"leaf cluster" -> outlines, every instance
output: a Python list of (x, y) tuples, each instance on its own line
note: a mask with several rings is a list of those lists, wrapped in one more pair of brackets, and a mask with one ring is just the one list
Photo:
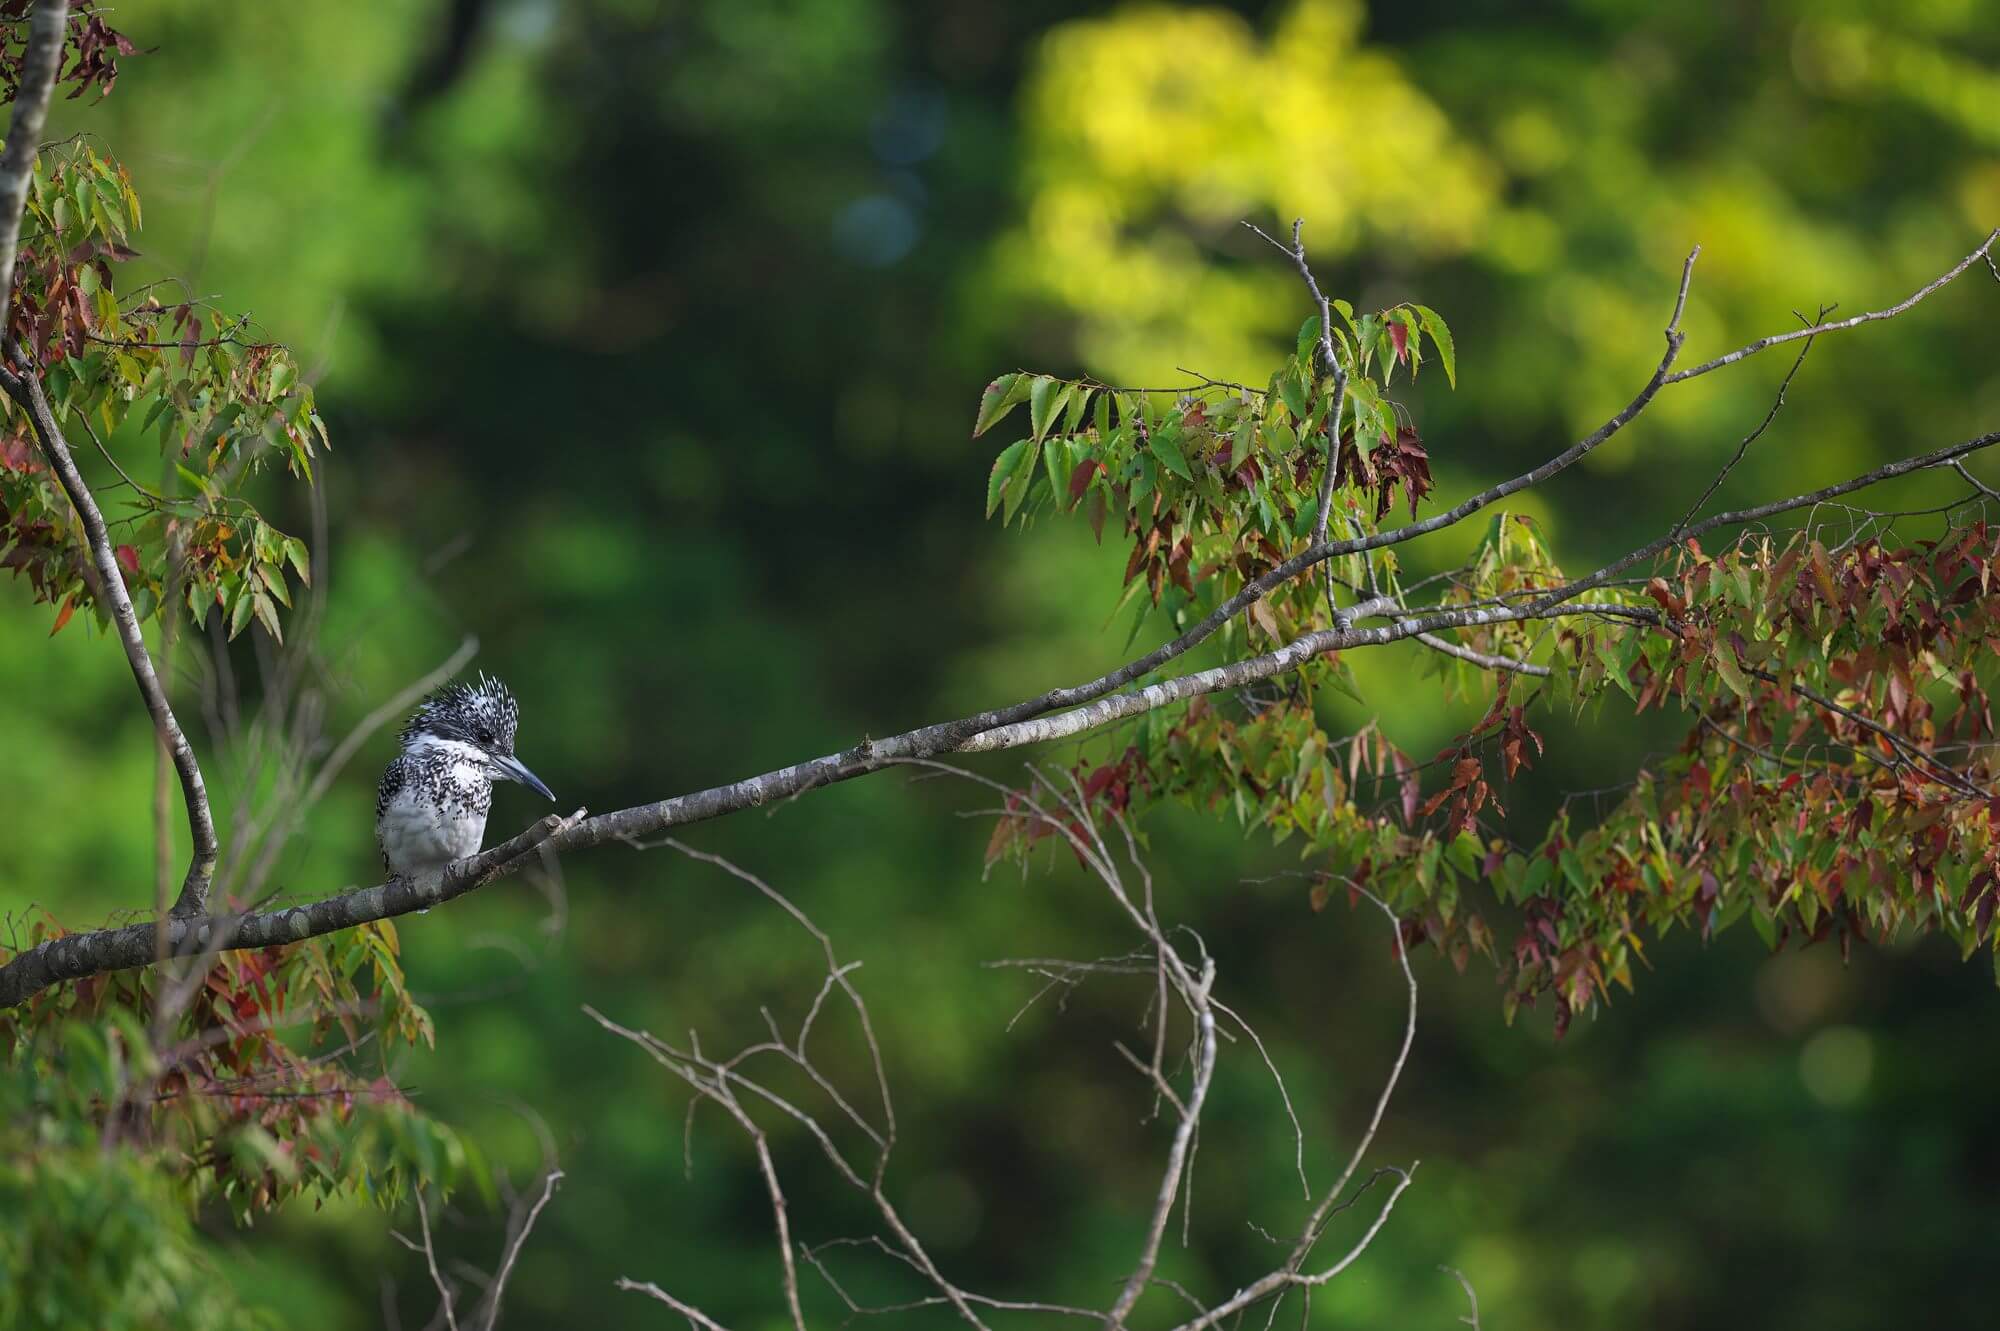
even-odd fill
[[(126, 169), (83, 140), (48, 148), (37, 158), (27, 201), (9, 334), (25, 369), (39, 375), (54, 417), (75, 452), (97, 456), (113, 473), (105, 494), (119, 496), (129, 511), (112, 519), (122, 575), (141, 623), (185, 610), (197, 624), (217, 609), (233, 637), (254, 621), (281, 637), (279, 607), (292, 605), (291, 577), (310, 578), (306, 546), (265, 519), (249, 495), (251, 480), (277, 459), (290, 476), (310, 483), (315, 455), (330, 442), (310, 385), (287, 348), (259, 337), (250, 321), (181, 294), (174, 282), (125, 283), (143, 213)], [(26, 579), (36, 599), (58, 606), (57, 630), (80, 608), (101, 606), (79, 521), (40, 454), (25, 407), (0, 403), (0, 564)], [(135, 472), (162, 476), (158, 489), (135, 477)], [(136, 458), (149, 451), (161, 461), (141, 467)]]

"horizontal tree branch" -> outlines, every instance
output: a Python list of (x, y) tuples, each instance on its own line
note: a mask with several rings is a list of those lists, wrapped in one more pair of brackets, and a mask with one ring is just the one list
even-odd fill
[(995, 751), (1072, 737), (1121, 720), (1201, 695), (1225, 691), (1292, 671), (1323, 654), (1420, 637), (1441, 630), (1586, 614), (1609, 615), (1649, 624), (1661, 622), (1657, 612), (1649, 608), (1608, 603), (1567, 605), (1553, 609), (1532, 605), (1437, 612), (1420, 618), (1403, 618), (1385, 627), (1324, 630), (1304, 635), (1269, 653), (1105, 697), (1083, 707), (985, 732), (963, 744), (960, 753)]
[[(1672, 374), (1697, 248), (1686, 259), (1659, 366), (1634, 399), (1590, 435), (1538, 467), (1482, 491), (1442, 514), (1381, 533), (1317, 543), (1245, 585), (1182, 636), (1089, 682), (1052, 690), (1018, 703), (917, 729), (717, 787), (591, 817), (546, 818), (515, 838), (449, 868), (441, 883), (423, 889), (398, 880), (281, 911), (185, 918), (71, 935), (45, 942), (0, 966), (0, 1008), (16, 1005), (53, 983), (152, 963), (157, 939), (164, 932), (166, 954), (179, 956), (292, 942), (435, 906), (518, 870), (538, 849), (559, 852), (654, 836), (663, 831), (773, 802), (907, 761), (1011, 748), (1081, 734), (1132, 715), (1291, 671), (1321, 654), (1416, 638), (1435, 648), (1455, 646), (1433, 636), (1440, 631), (1583, 614), (1613, 615), (1651, 626), (1664, 623), (1649, 607), (1577, 603), (1575, 597), (1606, 582), (1619, 571), (1690, 536), (1812, 505), (1917, 470), (1946, 465), (2000, 442), (1999, 431), (1882, 467), (1806, 495), (1711, 517), (1533, 601), (1515, 607), (1437, 608), (1414, 615), (1389, 598), (1377, 597), (1348, 608), (1348, 618), (1392, 617), (1387, 627), (1336, 629), (1308, 634), (1269, 653), (1125, 692), (1118, 691), (1191, 650), (1259, 599), (1327, 559), (1401, 543), (1443, 528), (1569, 467), (1640, 414), (1660, 388), (1732, 362), (1727, 358), (1679, 375)], [(1966, 260), (1895, 309), (1766, 340), (1762, 346), (1892, 316), (1959, 274), (2000, 238), (1998, 231)], [(1524, 664), (1461, 650), (1457, 653), (1482, 665), (1519, 669)]]
[(64, 936), (43, 943), (0, 966), (0, 1008), (15, 1006), (47, 986), (88, 976), (149, 965), (156, 959), (156, 941), (164, 935), (166, 953), (174, 957), (279, 946), (434, 907), (519, 869), (541, 843), (576, 825), (581, 813), (565, 818), (551, 814), (510, 840), (450, 866), (438, 881), (422, 885), (399, 879), (295, 907), (265, 912), (174, 918)]

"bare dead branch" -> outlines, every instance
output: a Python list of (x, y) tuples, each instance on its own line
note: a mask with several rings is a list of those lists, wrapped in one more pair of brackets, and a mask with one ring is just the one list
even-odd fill
[(702, 1331), (729, 1331), (697, 1308), (679, 1301), (651, 1282), (637, 1282), (621, 1276), (615, 1283), (615, 1287), (623, 1291), (642, 1293), (668, 1306)]
[(440, 1296), (442, 1313), (447, 1326), (453, 1331), (458, 1331), (455, 1309), (454, 1291), (446, 1282), (438, 1267), (427, 1206), (424, 1199), (424, 1190), (420, 1187), (415, 1190), (415, 1198), (419, 1214), (422, 1238), (421, 1251), (425, 1258), (430, 1276)]
[(1803, 338), (1812, 338), (1824, 333), (1843, 331), (1869, 322), (1892, 318), (1905, 312), (1939, 289), (1956, 279), (1975, 263), (1988, 257), (1996, 242), (2000, 240), (2000, 228), (1995, 228), (1981, 244), (1952, 268), (1895, 305), (1832, 323), (1818, 323), (1806, 328), (1765, 337), (1710, 361), (1668, 377), (1669, 383), (1693, 378), (1734, 363), (1771, 347)]
[[(847, 980), (855, 965), (839, 963), (827, 936), (794, 904), (763, 880), (723, 859), (666, 842), (743, 880), (799, 923), (821, 947), (827, 975), (811, 1000), (796, 1040), (788, 1043), (776, 1015), (760, 1010), (770, 1037), (726, 1058), (705, 1054), (693, 1033), (681, 1048), (585, 1009), (600, 1026), (638, 1046), (735, 1121), (750, 1142), (773, 1202), (786, 1305), (796, 1320), (800, 1305), (790, 1253), (794, 1248), (853, 1316), (951, 1307), (969, 1326), (984, 1327), (981, 1310), (1027, 1312), (1097, 1321), (1110, 1331), (1127, 1328), (1147, 1290), (1171, 1289), (1193, 1310), (1187, 1328), (1204, 1327), (1291, 1288), (1309, 1298), (1311, 1289), (1334, 1279), (1357, 1262), (1387, 1222), (1415, 1167), (1384, 1166), (1347, 1196), (1347, 1188), (1373, 1143), (1413, 1046), (1416, 981), (1398, 934), (1398, 959), (1410, 990), (1409, 1012), (1396, 1058), (1354, 1152), (1339, 1179), (1312, 1210), (1279, 1265), (1212, 1309), (1159, 1269), (1167, 1226), (1177, 1200), (1192, 1208), (1191, 1173), (1207, 1098), (1215, 1074), (1222, 1019), (1241, 1028), (1278, 1085), (1287, 1115), (1300, 1131), (1282, 1078), (1256, 1030), (1216, 996), (1217, 965), (1191, 930), (1166, 926), (1157, 913), (1152, 877), (1131, 827), (1117, 820), (1126, 854), (1117, 858), (1072, 773), (1059, 777), (1031, 768), (1031, 785), (1013, 794), (1002, 816), (1027, 819), (1066, 842), (1145, 941), (1143, 951), (1085, 961), (1039, 958), (999, 963), (1071, 985), (1096, 977), (1136, 977), (1152, 981), (1150, 1057), (1114, 1042), (1113, 1047), (1143, 1078), (1172, 1120), (1159, 1177), (1139, 1233), (1135, 1257), (1111, 1304), (1100, 1311), (1041, 1301), (998, 1298), (961, 1288), (941, 1271), (886, 1198), (882, 1181), (890, 1143), (886, 1142), (874, 1178), (865, 1180), (841, 1158), (817, 1116), (752, 1079), (745, 1066), (757, 1054), (780, 1051), (805, 1071), (842, 1116), (855, 1117), (829, 1077), (812, 1067), (804, 1037), (834, 992), (865, 1022), (867, 1002)], [(757, 1100), (778, 1109), (816, 1139), (842, 1178), (872, 1199), (884, 1232), (798, 1245), (783, 1205), (767, 1134), (746, 1111)], [(826, 1259), (833, 1248), (872, 1252), (907, 1269), (930, 1289), (914, 1297), (874, 1305), (857, 1302)], [(1397, 1180), (1358, 1238), (1337, 1258), (1314, 1270), (1306, 1262), (1333, 1219), (1358, 1203), (1380, 1177)], [(619, 1287), (647, 1293), (704, 1327), (712, 1325), (697, 1309), (656, 1286), (627, 1280)], [(1168, 1035), (1169, 1019), (1181, 1011), (1187, 1015), (1186, 1053), (1177, 1071), (1167, 1065), (1180, 1037)], [(929, 760), (904, 761), (1005, 791), (997, 782)], [(873, 1074), (885, 1077), (871, 1026), (867, 1034)], [(1395, 913), (1372, 895), (1371, 899), (1395, 927)]]
[(1439, 1269), (1453, 1276), (1462, 1288), (1467, 1298), (1470, 1310), (1468, 1315), (1460, 1318), (1461, 1322), (1471, 1327), (1473, 1331), (1480, 1331), (1480, 1320), (1477, 1294), (1469, 1279), (1458, 1268), (1442, 1265)]
[(550, 1168), (543, 1174), (541, 1194), (525, 1212), (518, 1212), (510, 1218), (510, 1235), (500, 1265), (487, 1289), (475, 1314), (475, 1325), (486, 1331), (492, 1331), (497, 1324), (504, 1290), (521, 1250), (564, 1175), (563, 1170)]
[[(1748, 448), (1767, 430), (1785, 404), (1787, 392), (1810, 352), (1814, 342), (1814, 335), (1808, 334), (1797, 357), (1781, 382), (1771, 406), (1760, 422), (1739, 444), (1733, 455), (1689, 508), (1673, 530), (1676, 535), (1681, 535), (1747, 453)], [(1815, 321), (1802, 321), (1811, 325), (1823, 320), (1832, 307), (1821, 306)]]

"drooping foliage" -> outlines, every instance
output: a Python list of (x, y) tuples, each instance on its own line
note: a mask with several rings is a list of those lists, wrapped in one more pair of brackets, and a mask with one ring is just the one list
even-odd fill
[[(8, 333), (39, 375), (58, 423), (81, 433), (109, 461), (114, 438), (127, 458), (142, 445), (162, 458), (157, 475), (141, 477), (117, 461), (117, 557), (140, 622), (183, 608), (197, 626), (214, 606), (235, 636), (254, 618), (275, 637), (283, 636), (278, 609), (292, 602), (289, 578), (311, 578), (306, 546), (265, 519), (252, 498), (252, 481), (275, 460), (294, 478), (310, 482), (314, 453), (329, 442), (309, 384), (286, 347), (259, 337), (249, 316), (233, 315), (169, 282), (129, 283), (122, 278), (142, 222), (142, 206), (126, 169), (83, 139), (48, 147), (37, 157), (26, 206)], [(0, 411), (0, 564), (28, 581), (36, 598), (57, 606), (57, 629), (80, 607), (96, 607), (86, 547), (61, 487), (40, 459), (22, 407), (9, 401)]]
[[(1462, 566), (1408, 583), (1397, 550), (1428, 532), (1395, 528), (1391, 514), (1415, 521), (1432, 488), (1427, 447), (1390, 394), (1399, 366), (1416, 377), (1425, 340), (1455, 378), (1455, 350), (1442, 319), (1421, 305), (1359, 316), (1337, 300), (1339, 375), (1319, 355), (1316, 317), (1263, 389), (1205, 381), (1183, 391), (1131, 390), (1029, 374), (1003, 375), (986, 389), (974, 427), (981, 434), (1026, 403), (1030, 434), (999, 452), (985, 503), (1005, 521), (1077, 512), (1130, 543), (1124, 598), (1138, 603), (1127, 645), (1158, 608), (1177, 631), (1189, 631), (1251, 582), (1311, 550), (1321, 481), (1333, 446), (1332, 534), (1376, 547), (1337, 554), (1253, 600), (1215, 636), (1224, 657), (1246, 657), (1338, 626), (1339, 605), (1381, 599), (1374, 616), (1437, 623), (1436, 695), (1479, 697), (1484, 717), (1433, 755), (1404, 754), (1371, 722), (1341, 736), (1327, 731), (1322, 690), (1354, 691), (1339, 649), (1256, 687), (1152, 712), (1104, 740), (1075, 769), (1083, 793), (1114, 813), (1173, 798), (1297, 842), (1314, 868), (1313, 904), (1364, 886), (1397, 907), (1407, 942), (1430, 941), (1462, 968), (1478, 953), (1500, 969), (1508, 1012), (1552, 994), (1558, 1030), (1644, 965), (1646, 941), (1679, 925), (1708, 936), (1746, 918), (1769, 945), (1941, 931), (1970, 953), (1992, 941), (2000, 863), (1991, 781), (1991, 664), (2000, 634), (1991, 587), (2000, 568), (2000, 534), (1985, 523), (1977, 494), (1943, 511), (1942, 536), (1905, 539), (1886, 518), (1839, 506), (1795, 529), (1753, 528), (1708, 550), (1681, 530), (1596, 575), (1571, 580), (1529, 516), (1497, 510), (1479, 516), (1486, 533)], [(1540, 828), (1508, 816), (1513, 793), (1545, 753), (1535, 717), (1560, 710), (1611, 719), (1673, 707), (1688, 726), (1680, 748), (1640, 769), (1596, 818), (1573, 817), (1568, 804)], [(1001, 825), (988, 857), (1023, 853), (1049, 831), (1020, 818)]]

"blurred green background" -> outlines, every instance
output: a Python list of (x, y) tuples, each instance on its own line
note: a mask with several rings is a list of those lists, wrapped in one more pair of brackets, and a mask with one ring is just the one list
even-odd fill
[[(1653, 367), (1682, 257), (1698, 241), (1689, 364), (1837, 300), (1846, 313), (1899, 300), (2000, 225), (2000, 5), (1991, 0), (1801, 0), (1670, 6), (1623, 0), (1104, 6), (1040, 0), (406, 0), (361, 6), (125, 2), (114, 21), (143, 47), (103, 105), (58, 104), (53, 132), (90, 129), (130, 167), (147, 206), (146, 257), (262, 323), (315, 367), (336, 450), (324, 474), (333, 522), (328, 645), (339, 661), (335, 722), (353, 722), (472, 633), (524, 704), (521, 754), (570, 806), (610, 809), (712, 784), (1093, 675), (1119, 659), (1110, 617), (1124, 556), (1061, 521), (1007, 534), (978, 520), (990, 445), (966, 438), (979, 387), (1017, 366), (1165, 384), (1180, 366), (1260, 381), (1305, 312), (1294, 278), (1235, 223), (1301, 217), (1325, 281), (1360, 306), (1421, 299), (1453, 323), (1461, 387), (1429, 375), (1409, 396), (1448, 500), (1551, 454), (1625, 402)], [(1669, 938), (1636, 991), (1554, 1043), (1543, 1011), (1507, 1028), (1488, 978), (1423, 955), (1419, 1046), (1375, 1158), (1425, 1163), (1370, 1255), (1312, 1302), (1313, 1326), (1454, 1326), (1463, 1269), (1491, 1327), (1849, 1327), (1990, 1320), (1984, 1263), (2000, 1225), (2000, 1090), (1992, 970), (1938, 948), (1767, 956), (1753, 937)], [(569, 862), (561, 902), (512, 879), (402, 929), (412, 986), (434, 1004), (438, 1049), (395, 1068), (416, 1097), (525, 1179), (547, 1132), (568, 1175), (510, 1286), (507, 1326), (677, 1325), (613, 1279), (653, 1280), (735, 1327), (779, 1326), (775, 1254), (753, 1162), (717, 1116), (699, 1119), (684, 1173), (679, 1088), (579, 1009), (724, 1048), (759, 1036), (758, 1004), (808, 1000), (820, 964), (810, 941), (722, 875), (669, 853), (605, 849)], [(690, 832), (791, 893), (863, 968), (905, 1128), (891, 1188), (950, 1273), (985, 1293), (1108, 1301), (1153, 1188), (1165, 1131), (1109, 1041), (1129, 1032), (1145, 993), (1112, 980), (1007, 1024), (1035, 984), (981, 961), (1123, 950), (1116, 915), (1074, 866), (981, 880), (977, 792), (885, 774)], [(1155, 824), (1153, 864), (1174, 912), (1203, 931), (1297, 1098), (1317, 1184), (1352, 1145), (1395, 1043), (1403, 994), (1378, 920), (1309, 910), (1286, 857), (1218, 822), (1175, 813)], [(150, 737), (114, 644), (79, 622), (50, 640), (49, 612), (0, 585), (0, 874), (10, 910), (38, 902), (78, 926), (150, 899)], [(1906, 319), (1822, 344), (1723, 498), (1788, 491), (1992, 427), (2000, 412), (1992, 279), (1977, 272)], [(1786, 365), (1773, 356), (1681, 388), (1528, 508), (1572, 567), (1664, 527), (1762, 415)], [(299, 1327), (422, 1326), (436, 1302), (420, 1264), (362, 1205), (212, 1231), (227, 1279)], [(1301, 1216), (1283, 1112), (1253, 1057), (1230, 1047), (1197, 1164), (1194, 1238), (1167, 1273), (1214, 1297), (1273, 1260), (1246, 1220), (1278, 1231)], [(283, 861), (286, 890), (315, 895), (376, 877), (369, 813), (380, 736)], [(1528, 814), (1618, 778), (1675, 732), (1610, 712), (1550, 731), (1554, 756), (1515, 801)], [(1405, 749), (1429, 753), (1465, 716), (1402, 681), (1415, 656), (1357, 662), (1368, 701)], [(856, 1214), (805, 1138), (778, 1136), (803, 1238), (857, 1232)], [(499, 1222), (469, 1199), (440, 1234), (448, 1255), (492, 1267)], [(851, 1257), (850, 1289), (910, 1297), (894, 1268)], [(503, 789), (496, 828), (540, 811)], [(853, 1042), (835, 1034), (828, 1056), (851, 1079)]]

